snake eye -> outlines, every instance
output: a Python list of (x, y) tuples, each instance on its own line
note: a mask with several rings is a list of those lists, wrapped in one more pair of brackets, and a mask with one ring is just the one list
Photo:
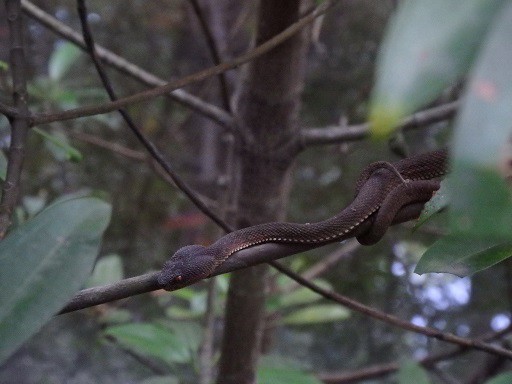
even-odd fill
[(176, 282), (181, 282), (182, 280), (182, 276), (180, 275), (178, 275), (175, 279)]

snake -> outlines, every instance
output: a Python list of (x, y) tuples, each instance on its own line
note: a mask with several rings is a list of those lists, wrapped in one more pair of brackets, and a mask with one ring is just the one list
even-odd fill
[[(209, 246), (189, 245), (178, 249), (170, 259), (166, 261), (158, 277), (159, 287), (170, 290), (189, 285), (212, 275), (215, 269), (233, 255), (244, 249), (267, 243), (300, 244), (318, 246), (352, 237), (356, 237), (361, 244), (370, 245), (380, 240), (400, 210), (409, 204), (428, 201), (440, 186), (439, 178), (447, 173), (448, 156), (446, 149), (442, 149), (413, 156), (391, 163), (381, 161), (370, 164), (362, 172), (356, 184), (356, 194), (351, 203), (334, 216), (322, 221), (311, 223), (269, 222), (240, 229), (226, 234)], [(370, 229), (361, 234), (361, 225), (368, 221), (372, 221)]]

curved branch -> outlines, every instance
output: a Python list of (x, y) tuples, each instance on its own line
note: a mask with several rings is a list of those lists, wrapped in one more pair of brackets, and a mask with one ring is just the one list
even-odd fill
[[(359, 370), (336, 373), (320, 373), (316, 375), (317, 378), (326, 384), (345, 384), (352, 383), (364, 380), (370, 380), (386, 376), (399, 370), (401, 365), (398, 361), (370, 366)], [(470, 348), (459, 347), (450, 351), (429, 355), (417, 361), (420, 365), (428, 368), (439, 362), (454, 358), (470, 351)], [(512, 331), (512, 326), (510, 326), (505, 329), (477, 339), (483, 342), (490, 342), (498, 339), (506, 335)]]
[[(301, 139), (302, 149), (314, 145), (337, 144), (343, 142), (360, 140), (368, 138), (370, 134), (370, 123), (365, 123), (343, 127), (337, 126), (330, 126), (322, 128), (315, 128), (303, 129), (301, 133)], [(420, 111), (407, 117), (396, 128), (404, 130), (419, 128), (430, 124), (446, 120), (452, 118), (460, 105), (460, 101), (456, 101)]]
[[(403, 329), (457, 345), (464, 348), (471, 348), (507, 358), (512, 360), (512, 351), (487, 343), (481, 340), (464, 338), (432, 328), (419, 326), (370, 307), (332, 291), (324, 289), (295, 273), (274, 260), (310, 249), (315, 248), (315, 245), (295, 245), (267, 243), (242, 250), (234, 254), (216, 269), (212, 276), (230, 272), (265, 262), (269, 263), (275, 268), (300, 284), (312, 290), (327, 299), (386, 323)], [(159, 273), (154, 272), (127, 279), (105, 286), (86, 289), (77, 294), (60, 313), (64, 313), (155, 290), (159, 288), (157, 281)], [(414, 212), (418, 215), (421, 211), (423, 204), (414, 204), (413, 209), (409, 208), (406, 216)], [(371, 221), (367, 221), (361, 225), (361, 232), (371, 227)], [(407, 218), (403, 216), (399, 220)]]
[[(206, 39), (207, 45), (210, 51), (214, 65), (218, 65), (222, 62), (219, 50), (211, 30), (209, 27), (203, 11), (198, 1), (196, 0), (189, 0), (189, 1), (198, 20)], [(229, 94), (226, 76), (225, 77), (225, 73), (219, 74), (219, 79), (221, 90), (221, 95), (224, 107), (227, 111), (231, 113), (230, 99)]]
[[(166, 81), (148, 72), (107, 49), (100, 45), (95, 44), (95, 47), (98, 57), (106, 64), (149, 86), (154, 87), (165, 85)], [(176, 89), (168, 94), (167, 96), (197, 112), (213, 120), (225, 128), (230, 129), (234, 128), (234, 122), (230, 114), (215, 105), (208, 103), (193, 95), (181, 89)], [(27, 0), (21, 0), (22, 10), (30, 17), (39, 22), (63, 38), (73, 43), (81, 49), (86, 50), (86, 46), (81, 34), (64, 24), (29, 1)]]
[(333, 5), (333, 1), (327, 0), (317, 7), (314, 11), (300, 19), (285, 30), (249, 52), (229, 61), (170, 82), (164, 85), (104, 104), (77, 108), (57, 113), (42, 114), (34, 116), (31, 121), (32, 125), (43, 124), (58, 121), (63, 121), (76, 118), (106, 113), (114, 111), (131, 104), (146, 101), (183, 87), (192, 83), (204, 80), (210, 77), (218, 75), (226, 71), (237, 67), (258, 57), (271, 50), (297, 33), (301, 31), (303, 27), (311, 22), (326, 12)]

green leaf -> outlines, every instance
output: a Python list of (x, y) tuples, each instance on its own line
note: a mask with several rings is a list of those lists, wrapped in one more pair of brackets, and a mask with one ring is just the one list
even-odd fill
[(6, 157), (3, 151), (0, 151), (0, 179), (5, 181), (7, 169), (7, 166), (8, 162)]
[(497, 376), (485, 382), (485, 384), (508, 384), (512, 383), (512, 373), (508, 372), (509, 373), (504, 373)]
[(426, 372), (420, 365), (413, 361), (408, 361), (403, 363), (402, 362), (400, 369), (398, 373), (398, 384), (412, 384), (410, 383), (419, 384), (430, 384), (431, 382)]
[(389, 25), (378, 61), (376, 85), (372, 97), (372, 105), (370, 116), (374, 136), (383, 136), (389, 134), (401, 118), (436, 98), (443, 89), (455, 81), (470, 68), (490, 26), (501, 9), (506, 0), (415, 0), (404, 1)]
[(506, 164), (502, 164), (505, 155), (511, 152), (509, 140), (512, 129), (510, 122), (512, 118), (512, 70), (508, 64), (512, 61), (512, 41), (510, 37), (512, 33), (512, 3), (508, 2), (501, 12), (489, 34), (487, 42), (470, 76), (471, 80), (465, 95), (461, 111), (456, 121), (453, 150), (455, 165), (460, 163), (479, 166), (483, 168), (500, 169), (502, 165), (508, 168)]
[(162, 323), (162, 325), (171, 330), (181, 343), (186, 346), (189, 351), (194, 354), (198, 351), (201, 343), (203, 334), (203, 330), (199, 322), (179, 322), (175, 321), (171, 322), (167, 321)]
[(289, 383), (298, 384), (321, 384), (322, 382), (318, 379), (301, 371), (295, 369), (287, 368), (282, 368), (260, 367), (257, 372), (257, 380), (258, 384), (291, 384)]
[(139, 383), (140, 384), (180, 384), (180, 381), (174, 376), (156, 376), (144, 380)]
[(512, 3), (509, 3), (502, 11), (489, 35), (489, 40), (471, 75), (471, 80), (460, 115), (456, 121), (452, 173), (448, 185), (450, 195), (457, 198), (452, 198), (452, 217), (451, 226), (454, 232), (468, 232), (475, 236), (487, 238), (496, 238), (498, 242), (512, 240), (512, 205), (509, 187), (503, 179), (509, 175), (511, 167), (510, 144), (512, 113), (512, 71), (506, 63), (512, 60)]
[(150, 323), (139, 323), (135, 324), (127, 324), (109, 327), (105, 330), (105, 334), (114, 338), (122, 345), (146, 356), (155, 357), (170, 364), (175, 363), (183, 363), (188, 362), (191, 358), (191, 354), (187, 344), (182, 341), (175, 333), (163, 326)]
[[(305, 287), (300, 287), (289, 293), (279, 295), (270, 299), (267, 306), (269, 310), (277, 310), (285, 308), (299, 305), (308, 304), (315, 302), (321, 299), (321, 296), (316, 293)], [(315, 279), (314, 283), (321, 287), (325, 289), (330, 289), (331, 285), (324, 280), (319, 279)]]
[(203, 316), (204, 312), (203, 310), (195, 310), (183, 307), (175, 304), (166, 309), (165, 314), (170, 318), (176, 320), (189, 320), (198, 319)]
[(69, 144), (65, 135), (61, 134), (56, 134), (52, 135), (38, 128), (33, 128), (32, 130), (41, 136), (48, 142), (50, 150), (56, 159), (60, 161), (65, 160), (76, 162), (80, 162), (83, 158), (83, 157), (80, 151), (70, 145)]
[(76, 61), (81, 53), (80, 49), (73, 44), (66, 42), (59, 45), (52, 54), (49, 61), (48, 68), (49, 75), (50, 79), (58, 81), (62, 79)]
[(86, 286), (88, 287), (99, 286), (109, 284), (118, 281), (122, 279), (124, 275), (122, 262), (120, 256), (115, 254), (111, 254), (103, 257), (97, 262), (95, 266), (92, 274), (88, 280)]
[(433, 216), (440, 211), (445, 208), (450, 204), (450, 200), (447, 191), (446, 183), (441, 181), (441, 187), (434, 195), (425, 205), (422, 211), (420, 216), (417, 220), (415, 224), (414, 229), (415, 230), (428, 221)]
[(459, 234), (445, 236), (432, 245), (424, 254), (418, 263), (415, 269), (415, 273), (421, 274), (431, 272), (441, 272), (450, 273), (462, 277), (470, 275), (487, 268), (511, 256), (512, 256), (512, 242), (498, 243), (493, 239), (488, 239), (476, 238), (471, 235), (465, 234)]
[(294, 325), (299, 325), (320, 323), (344, 320), (350, 316), (350, 311), (345, 308), (338, 305), (325, 304), (321, 305), (310, 306), (293, 312), (284, 317), (281, 321), (283, 324)]
[(0, 362), (5, 360), (12, 353), (27, 339), (41, 328), (69, 299), (83, 284), (90, 272), (99, 248), (102, 235), (109, 222), (111, 208), (109, 204), (95, 198), (81, 198), (53, 204), (33, 218), (10, 233), (0, 244)]
[(485, 169), (480, 166), (475, 166), (458, 161), (454, 166), (453, 174), (449, 177), (447, 184), (451, 198), (450, 224), (453, 234), (463, 234), (472, 237), (505, 241), (512, 240), (512, 203), (510, 191), (503, 178), (491, 169)]

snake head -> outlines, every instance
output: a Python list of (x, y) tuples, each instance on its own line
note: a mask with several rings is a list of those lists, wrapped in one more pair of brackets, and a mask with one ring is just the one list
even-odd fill
[(192, 284), (209, 276), (213, 270), (212, 262), (214, 258), (206, 252), (206, 247), (198, 245), (191, 245), (179, 249), (164, 265), (158, 277), (158, 282), (159, 286), (167, 290), (172, 290)]

